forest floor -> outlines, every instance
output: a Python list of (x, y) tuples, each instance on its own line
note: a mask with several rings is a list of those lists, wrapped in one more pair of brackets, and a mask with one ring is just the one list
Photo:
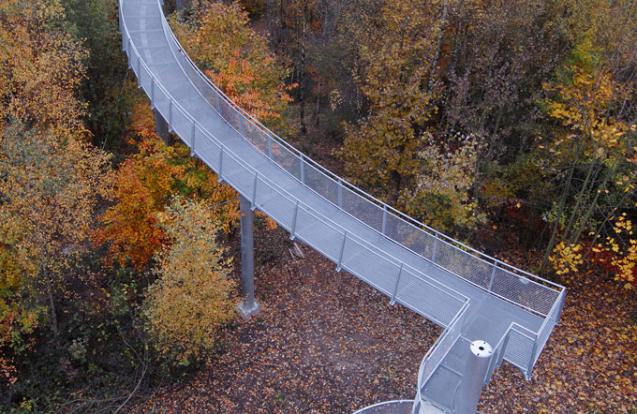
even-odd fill
[[(190, 377), (177, 382), (168, 380), (131, 410), (137, 413), (348, 413), (372, 403), (399, 398), (412, 399), (415, 391), (416, 375), (421, 359), (440, 333), (439, 328), (403, 307), (389, 305), (386, 297), (347, 273), (336, 273), (331, 263), (309, 248), (301, 247), (304, 258), (299, 258), (281, 230), (258, 235), (257, 297), (262, 309), (257, 316), (248, 321), (239, 320), (223, 332), (223, 348), (218, 355)], [(480, 409), (485, 413), (633, 413), (637, 405), (637, 324), (634, 313), (635, 296), (594, 275), (583, 275), (579, 280), (567, 281), (569, 289), (561, 325), (556, 328), (537, 364), (531, 382), (526, 382), (520, 372), (506, 363), (499, 369), (483, 394)]]

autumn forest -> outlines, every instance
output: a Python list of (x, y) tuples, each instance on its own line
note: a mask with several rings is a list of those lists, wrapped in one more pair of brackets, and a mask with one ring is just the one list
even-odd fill
[[(0, 413), (347, 413), (382, 400), (414, 399), (418, 364), (441, 330), (404, 307), (389, 305), (387, 298), (295, 240), (265, 214), (255, 214), (256, 297), (263, 309), (250, 320), (238, 316), (240, 246), (238, 193), (222, 181), (173, 134), (158, 130), (154, 112), (122, 53), (117, 0), (0, 0)], [(632, 0), (165, 0), (164, 8), (173, 31), (192, 60), (232, 100), (298, 149), (381, 200), (428, 225), (500, 259), (567, 287), (566, 308), (529, 381), (505, 363), (484, 391), (479, 408), (483, 413), (637, 413), (637, 3)]]

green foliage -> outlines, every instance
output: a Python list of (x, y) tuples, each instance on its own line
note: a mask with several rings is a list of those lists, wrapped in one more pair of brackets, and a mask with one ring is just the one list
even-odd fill
[(118, 30), (117, 0), (61, 0), (70, 26), (67, 30), (80, 40), (89, 53), (85, 60), (86, 74), (80, 90), (82, 99), (86, 101), (88, 105), (86, 124), (92, 133), (95, 144), (105, 148), (118, 147), (128, 122), (128, 118), (132, 105), (132, 80), (127, 75), (127, 66), (126, 57), (120, 48), (121, 37)]

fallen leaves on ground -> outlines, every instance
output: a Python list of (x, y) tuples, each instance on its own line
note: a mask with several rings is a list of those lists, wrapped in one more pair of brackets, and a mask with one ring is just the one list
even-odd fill
[[(263, 310), (251, 320), (239, 322), (223, 334), (227, 349), (183, 383), (165, 385), (134, 409), (136, 413), (348, 413), (370, 404), (387, 400), (414, 397), (417, 371), (422, 358), (441, 330), (407, 309), (389, 305), (386, 297), (347, 273), (337, 273), (330, 262), (308, 248), (301, 248), (304, 258), (294, 257), (293, 249), (281, 242), (281, 230), (278, 236), (262, 241), (256, 257), (272, 258), (273, 252), (286, 251), (285, 257), (275, 259), (257, 269), (257, 296)], [(637, 405), (637, 325), (635, 321), (635, 295), (600, 276), (587, 274), (566, 282), (569, 289), (561, 324), (556, 328), (538, 362), (530, 382), (526, 381), (520, 371), (505, 362), (482, 394), (480, 409), (484, 414), (499, 413), (630, 413)]]

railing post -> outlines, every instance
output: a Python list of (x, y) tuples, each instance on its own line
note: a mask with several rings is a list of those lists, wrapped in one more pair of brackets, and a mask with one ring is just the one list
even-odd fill
[(557, 299), (561, 302), (559, 303), (558, 308), (554, 316), (555, 322), (557, 325), (557, 322), (560, 318), (562, 313), (565, 302), (565, 290), (562, 290), (559, 295), (560, 295), (559, 299)]
[(299, 156), (300, 170), (300, 179), (303, 184), (305, 184), (305, 170), (304, 168), (305, 164), (304, 160), (304, 156), (301, 152), (300, 158)]
[(255, 173), (253, 183), (253, 187), (251, 205), (251, 209), (253, 212), (256, 208), (257, 185), (258, 181), (258, 172), (255, 171)]
[(222, 181), (223, 183), (223, 159), (224, 147), (222, 146), (220, 146), (219, 165), (218, 181), (221, 183)]
[(390, 300), (390, 305), (394, 305), (396, 302), (396, 298), (403, 270), (404, 264), (405, 263), (401, 263), (397, 277), (392, 296)]
[(494, 263), (493, 266), (492, 271), (490, 276), (490, 280), (488, 286), (488, 291), (492, 291), (495, 275), (496, 270), (497, 268), (497, 264)]
[(381, 232), (384, 236), (386, 232), (387, 216), (387, 205), (385, 204), (383, 204), (383, 210), (382, 221)]
[(267, 138), (267, 152), (268, 158), (272, 159), (272, 138), (268, 133)]
[(172, 98), (169, 98), (169, 109), (168, 126), (169, 132), (173, 132), (173, 126), (172, 128), (173, 120), (173, 102)]
[(298, 199), (296, 202), (293, 218), (290, 235), (290, 240), (294, 240), (295, 239), (295, 235), (297, 219), (298, 214), (299, 204)]
[(439, 244), (439, 240), (437, 236), (434, 236), (434, 243), (432, 249), (432, 253), (431, 259), (435, 264), (437, 254), (438, 252)]
[(344, 250), (346, 242), (347, 236), (347, 232), (346, 230), (343, 234), (343, 238), (342, 240), (341, 247), (337, 264), (336, 271), (339, 272), (342, 270), (342, 266), (341, 268), (343, 258)]
[(196, 129), (196, 120), (193, 118), (191, 133), (191, 156), (195, 155), (195, 149)]
[[(530, 356), (529, 363), (527, 367), (526, 372), (524, 373), (526, 381), (530, 381), (535, 360), (535, 355), (537, 351), (538, 345), (538, 337), (536, 337), (533, 343), (532, 351)], [(542, 333), (540, 331), (538, 335)]]
[(151, 77), (151, 109), (155, 109), (155, 78), (153, 77)]
[(339, 178), (337, 182), (337, 205), (338, 207), (342, 207), (342, 200), (343, 196), (342, 185), (342, 180)]
[(501, 346), (502, 349), (500, 354), (499, 354), (497, 363), (496, 368), (499, 367), (506, 353), (506, 350), (508, 345), (509, 339), (511, 335), (511, 331), (509, 331), (506, 336)]

